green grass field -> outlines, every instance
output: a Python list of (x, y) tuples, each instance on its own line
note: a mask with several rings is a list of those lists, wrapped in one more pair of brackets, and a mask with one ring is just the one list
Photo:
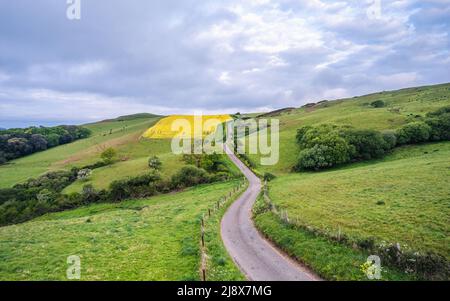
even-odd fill
[[(135, 151), (133, 145), (140, 144), (138, 140), (143, 131), (158, 121), (159, 117), (149, 118), (140, 118), (123, 121), (111, 121), (85, 125), (93, 132), (91, 137), (34, 154), (12, 161), (6, 165), (0, 166), (0, 188), (5, 188), (24, 181), (31, 177), (36, 177), (46, 172), (56, 170), (69, 168), (73, 166), (81, 166), (93, 163), (100, 160), (99, 155), (106, 148), (111, 146), (118, 149), (120, 157), (128, 158), (135, 158), (144, 153), (144, 148), (143, 146)], [(162, 146), (155, 144), (159, 150)]]
[[(302, 108), (276, 116), (280, 121), (280, 162), (272, 167), (259, 165), (260, 154), (250, 155), (260, 173), (270, 172), (278, 176), (269, 186), (270, 199), (282, 210), (286, 210), (290, 219), (301, 225), (315, 228), (335, 236), (339, 232), (355, 239), (373, 238), (376, 242), (397, 243), (423, 253), (431, 251), (450, 259), (450, 142), (434, 143), (397, 148), (393, 153), (382, 159), (342, 166), (328, 171), (293, 173), (292, 168), (295, 164), (300, 151), (295, 138), (297, 129), (304, 125), (315, 125), (325, 123), (348, 125), (361, 129), (392, 130), (414, 120), (416, 115), (424, 116), (428, 112), (450, 105), (450, 84), (380, 93), (319, 104), (311, 108)], [(292, 255), (301, 259), (328, 279), (362, 279), (356, 263), (349, 269), (350, 263), (367, 257), (365, 253), (315, 237), (303, 231), (288, 229), (273, 214), (268, 213), (256, 217), (256, 223), (262, 232)], [(375, 109), (368, 105), (379, 98), (388, 105), (384, 108)], [(334, 275), (330, 269), (335, 269)]]
[[(271, 212), (267, 212), (254, 217), (255, 224), (262, 233), (288, 254), (312, 269), (316, 273), (324, 279), (336, 281), (368, 281), (367, 277), (361, 269), (361, 265), (365, 262), (370, 254), (329, 240), (325, 238), (316, 236), (306, 231), (292, 228), (287, 225)], [(404, 281), (414, 279), (407, 275), (389, 267), (383, 267), (382, 280)]]
[(450, 142), (411, 146), (399, 149), (385, 159), (352, 165), (344, 168), (316, 173), (303, 173), (280, 177), (270, 183), (270, 197), (279, 208), (287, 210), (292, 219), (298, 219), (301, 224), (308, 225), (336, 234), (340, 230), (351, 237), (360, 238), (374, 237), (378, 242), (399, 243), (418, 251), (433, 251), (450, 259), (450, 227), (449, 223), (450, 211)]
[[(50, 214), (26, 223), (0, 228), (0, 280), (66, 280), (67, 257), (71, 255), (81, 256), (81, 280), (199, 280), (200, 254), (200, 217), (222, 197), (238, 184), (237, 180), (225, 183), (206, 185), (175, 194), (157, 196), (149, 199), (128, 201), (117, 204), (101, 204), (58, 213)], [(240, 273), (226, 253), (218, 236), (211, 236), (209, 242), (214, 248), (213, 260), (221, 264), (215, 265), (215, 275), (220, 275), (221, 280), (241, 279)], [(221, 258), (215, 259), (215, 254)]]

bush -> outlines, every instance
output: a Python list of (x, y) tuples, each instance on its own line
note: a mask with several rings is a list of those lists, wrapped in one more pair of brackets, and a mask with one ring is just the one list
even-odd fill
[(375, 108), (382, 108), (386, 106), (385, 102), (382, 100), (377, 100), (373, 102), (370, 105)]
[(157, 184), (161, 179), (160, 175), (156, 173), (147, 174), (125, 180), (121, 180), (115, 181), (110, 184), (109, 198), (113, 201), (119, 201), (131, 198), (149, 197), (157, 193)]
[(117, 156), (117, 154), (116, 150), (110, 147), (111, 148), (108, 148), (104, 151), (101, 153), (101, 157), (105, 164), (112, 164), (115, 160)]
[(386, 142), (381, 133), (373, 130), (349, 130), (345, 132), (344, 136), (346, 140), (353, 148), (351, 155), (351, 158), (355, 160), (369, 160), (375, 158), (379, 158), (385, 155), (386, 152), (392, 148)]
[(319, 137), (316, 144), (311, 148), (301, 151), (296, 169), (299, 170), (318, 170), (335, 166), (341, 164), (349, 162), (350, 158), (351, 148), (347, 141), (335, 134), (331, 134), (324, 137)]
[(397, 138), (397, 143), (400, 145), (420, 143), (428, 141), (430, 138), (432, 130), (430, 126), (423, 122), (413, 122), (415, 123), (410, 123), (404, 126), (398, 130), (396, 134)]
[(441, 141), (450, 140), (450, 105), (449, 107), (445, 107), (438, 110), (434, 112), (427, 114), (427, 118), (425, 122), (431, 127), (430, 140), (435, 141)]
[(160, 170), (162, 166), (162, 162), (161, 161), (157, 156), (154, 156), (149, 158), (148, 163), (149, 168), (153, 170), (158, 171)]
[(194, 166), (184, 166), (179, 172), (172, 176), (172, 184), (174, 188), (180, 188), (189, 187), (200, 184), (208, 183), (210, 179), (207, 173), (204, 169), (198, 168)]
[(389, 132), (385, 132), (382, 134), (383, 138), (384, 141), (388, 150), (392, 150), (397, 144), (397, 138), (395, 134), (395, 132), (393, 132), (387, 131)]
[(265, 172), (263, 177), (264, 181), (270, 182), (271, 181), (276, 178), (276, 176), (270, 173), (266, 172)]

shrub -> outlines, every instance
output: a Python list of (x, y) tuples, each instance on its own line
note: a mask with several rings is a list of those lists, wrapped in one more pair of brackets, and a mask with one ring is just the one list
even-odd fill
[(148, 163), (149, 168), (153, 170), (158, 171), (160, 170), (162, 166), (162, 162), (161, 161), (157, 156), (154, 156), (149, 158)]
[(317, 139), (317, 144), (310, 148), (301, 151), (296, 169), (299, 170), (318, 170), (335, 166), (341, 164), (349, 162), (350, 160), (351, 147), (346, 140), (334, 134), (331, 134), (323, 138)]
[(427, 114), (427, 119), (424, 121), (431, 127), (430, 140), (435, 141), (441, 141), (450, 140), (450, 105), (449, 107), (445, 107), (438, 110), (434, 112)]
[(117, 156), (117, 154), (116, 150), (110, 147), (111, 148), (108, 148), (101, 153), (101, 157), (103, 161), (107, 164), (112, 164), (115, 160)]
[(194, 166), (184, 166), (179, 172), (172, 176), (172, 184), (174, 188), (179, 188), (188, 187), (209, 182), (209, 177), (207, 173), (204, 169), (198, 168)]
[(370, 105), (375, 108), (382, 108), (386, 106), (385, 102), (382, 100), (377, 100), (373, 102)]
[(276, 178), (276, 176), (270, 173), (266, 172), (265, 171), (263, 178), (265, 181), (269, 182)]
[(387, 131), (389, 132), (385, 132), (382, 134), (384, 142), (385, 142), (387, 150), (392, 150), (397, 144), (397, 138), (395, 134), (395, 132)]
[(125, 180), (121, 180), (115, 181), (110, 184), (109, 198), (113, 201), (119, 201), (124, 200), (130, 198), (134, 198), (147, 197), (156, 194), (157, 190), (157, 184), (161, 179), (160, 175), (156, 173), (147, 174)]
[(299, 144), (300, 148), (304, 149), (311, 148), (317, 144), (320, 143), (320, 139), (330, 134), (337, 134), (337, 130), (340, 129), (338, 126), (330, 124), (323, 124), (315, 127), (307, 126), (300, 128), (297, 132), (297, 143)]
[(353, 148), (351, 158), (357, 160), (369, 160), (375, 158), (379, 158), (385, 155), (386, 151), (390, 150), (390, 147), (383, 138), (383, 135), (379, 132), (372, 130), (349, 130), (345, 132), (344, 137)]
[(430, 138), (432, 129), (429, 125), (423, 122), (413, 122), (406, 125), (399, 129), (396, 134), (397, 138), (397, 141), (399, 145), (420, 143), (428, 141)]
[(99, 201), (99, 197), (96, 190), (95, 189), (91, 184), (88, 184), (83, 186), (81, 195), (83, 204), (89, 204), (94, 203)]

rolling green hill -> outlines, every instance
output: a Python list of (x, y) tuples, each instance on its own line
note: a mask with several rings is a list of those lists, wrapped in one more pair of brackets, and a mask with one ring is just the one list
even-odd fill
[[(123, 158), (132, 159), (139, 157), (146, 151), (144, 147), (140, 147), (139, 152), (129, 145), (141, 145), (139, 138), (143, 131), (158, 121), (159, 117), (155, 117), (150, 119), (137, 118), (126, 121), (107, 121), (85, 125), (92, 131), (91, 137), (68, 144), (60, 146), (54, 148), (12, 161), (5, 165), (0, 166), (0, 188), (5, 188), (24, 181), (29, 178), (38, 176), (46, 172), (62, 169), (68, 169), (73, 166), (81, 166), (93, 163), (99, 160), (100, 153), (107, 147), (113, 147), (118, 149), (120, 154)], [(163, 152), (159, 145), (158, 146), (157, 152)]]
[[(361, 275), (352, 274), (347, 266), (354, 250), (335, 253), (338, 247), (335, 242), (324, 243), (307, 233), (321, 233), (328, 237), (346, 236), (350, 241), (373, 243), (377, 245), (394, 245), (398, 243), (402, 250), (412, 250), (422, 254), (432, 252), (450, 260), (449, 222), (450, 212), (450, 142), (430, 143), (400, 147), (382, 159), (349, 164), (320, 172), (293, 172), (292, 168), (296, 163), (300, 150), (296, 140), (296, 130), (305, 125), (315, 125), (329, 123), (341, 125), (350, 125), (357, 129), (394, 130), (409, 122), (413, 122), (428, 113), (450, 104), (450, 84), (413, 88), (309, 105), (299, 109), (282, 112), (276, 117), (280, 119), (280, 162), (274, 166), (256, 166), (259, 173), (270, 172), (278, 177), (269, 184), (269, 198), (284, 216), (262, 215), (255, 217), (258, 227), (270, 238), (291, 254), (300, 258), (328, 279), (361, 279)], [(306, 252), (305, 246), (321, 248), (320, 258)], [(286, 228), (283, 216), (289, 217), (289, 222), (301, 228), (296, 230)], [(375, 108), (369, 105), (376, 100), (382, 100), (387, 107)], [(260, 155), (250, 155), (254, 162), (258, 165)], [(327, 268), (334, 265), (334, 273)], [(309, 241), (296, 241), (301, 238)]]
[[(288, 174), (296, 162), (299, 150), (295, 139), (298, 128), (307, 125), (316, 125), (324, 123), (331, 123), (341, 125), (350, 125), (360, 129), (369, 129), (382, 130), (395, 129), (407, 123), (415, 120), (416, 116), (423, 116), (427, 113), (438, 109), (444, 106), (450, 105), (450, 84), (412, 88), (394, 91), (376, 93), (364, 96), (318, 103), (314, 105), (293, 110), (289, 110), (271, 118), (277, 118), (280, 122), (280, 162), (274, 166), (258, 166), (258, 170), (262, 172), (269, 172), (279, 175)], [(382, 108), (373, 108), (370, 104), (377, 100), (383, 100), (387, 105)], [(257, 165), (259, 162), (259, 155), (249, 155)]]

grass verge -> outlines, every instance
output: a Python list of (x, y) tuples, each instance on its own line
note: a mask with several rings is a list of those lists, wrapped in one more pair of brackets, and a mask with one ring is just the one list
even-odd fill
[[(277, 216), (266, 208), (261, 196), (255, 205), (254, 216), (255, 225), (264, 236), (278, 246), (289, 255), (312, 269), (321, 277), (328, 280), (341, 280), (348, 281), (352, 280), (363, 281), (368, 280), (367, 275), (361, 270), (361, 265), (365, 263), (370, 254), (352, 248), (313, 234), (285, 223)], [(382, 280), (414, 280), (411, 276), (402, 273), (388, 267), (383, 266), (382, 275)]]

